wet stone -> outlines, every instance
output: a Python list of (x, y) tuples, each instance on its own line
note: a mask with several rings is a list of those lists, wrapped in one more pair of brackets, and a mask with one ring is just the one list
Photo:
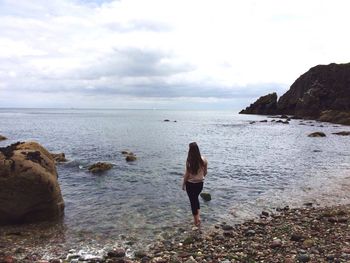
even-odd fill
[(310, 260), (310, 256), (306, 254), (300, 254), (297, 256), (297, 260), (300, 262), (309, 262)]
[(222, 224), (222, 229), (225, 231), (233, 230), (233, 227), (230, 225), (224, 224), (223, 226)]

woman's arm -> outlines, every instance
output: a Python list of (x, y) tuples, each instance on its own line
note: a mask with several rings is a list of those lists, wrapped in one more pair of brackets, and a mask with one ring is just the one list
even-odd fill
[(208, 175), (207, 174), (207, 171), (208, 161), (204, 158), (203, 162), (204, 160), (204, 167), (203, 168), (204, 172), (204, 176)]
[(187, 166), (185, 172), (185, 173), (183, 177), (182, 189), (185, 190), (186, 188), (186, 183), (189, 177), (189, 171), (188, 173)]

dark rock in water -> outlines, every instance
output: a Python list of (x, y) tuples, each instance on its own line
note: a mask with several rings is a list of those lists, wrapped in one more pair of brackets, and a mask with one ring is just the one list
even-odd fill
[(7, 138), (1, 135), (0, 136), (0, 141), (6, 140)]
[(263, 123), (268, 121), (267, 120), (262, 120), (259, 122)]
[(211, 198), (211, 194), (203, 192), (200, 194), (200, 195), (203, 200), (205, 201), (209, 201), (213, 198)]
[(253, 121), (250, 121), (249, 124), (255, 124), (257, 122)]
[(262, 211), (262, 213), (261, 214), (266, 217), (269, 217), (269, 213), (266, 211)]
[(282, 115), (278, 118), (287, 119), (288, 119), (290, 118), (286, 115)]
[(39, 144), (35, 142), (27, 142), (23, 143), (19, 142), (6, 147), (0, 148), (0, 224), (8, 224), (49, 220), (55, 219), (63, 215), (64, 209), (64, 204), (57, 178), (58, 177), (54, 160), (49, 152)]
[(282, 124), (289, 124), (289, 122), (287, 121), (283, 121)]
[(169, 119), (165, 119), (164, 122), (170, 122), (170, 120)]
[(316, 132), (309, 134), (308, 137), (326, 137), (326, 134), (322, 132)]
[(222, 228), (224, 231), (228, 231), (233, 230), (233, 227), (231, 225), (224, 224), (223, 226), (222, 224)]
[(304, 206), (312, 207), (313, 205), (313, 203), (311, 202), (307, 202), (303, 204), (305, 205)]
[(120, 152), (124, 155), (134, 155), (134, 153), (128, 150), (124, 150)]
[(137, 160), (137, 157), (133, 154), (128, 154), (125, 159), (127, 162), (132, 162)]
[(105, 171), (109, 170), (114, 166), (110, 163), (104, 162), (98, 162), (94, 164), (90, 166), (89, 166), (88, 170), (93, 173), (101, 173)]
[(63, 162), (67, 162), (67, 158), (66, 160), (65, 155), (64, 153), (56, 153), (58, 154), (54, 153), (51, 153), (51, 155), (55, 161), (55, 162), (59, 163)]
[(340, 131), (342, 132), (338, 132), (332, 133), (332, 134), (344, 136), (349, 136), (350, 135), (350, 131)]
[(271, 114), (275, 114), (277, 110), (277, 95), (276, 93), (272, 93), (261, 97), (255, 102), (245, 109), (240, 112), (240, 114), (264, 114), (266, 115)]

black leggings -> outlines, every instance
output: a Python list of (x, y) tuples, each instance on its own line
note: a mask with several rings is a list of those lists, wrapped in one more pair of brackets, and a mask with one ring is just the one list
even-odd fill
[(186, 191), (190, 200), (190, 201), (192, 212), (193, 215), (197, 215), (197, 210), (200, 209), (200, 206), (198, 197), (201, 192), (203, 188), (203, 182), (197, 183), (186, 182)]

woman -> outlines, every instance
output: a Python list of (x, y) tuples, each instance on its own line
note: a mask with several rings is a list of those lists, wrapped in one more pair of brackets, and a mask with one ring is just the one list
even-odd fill
[(207, 160), (201, 156), (198, 146), (196, 142), (189, 143), (189, 148), (188, 155), (186, 163), (186, 170), (183, 178), (183, 182), (182, 189), (186, 191), (188, 195), (190, 202), (195, 225), (199, 226), (201, 222), (200, 217), (200, 206), (199, 202), (198, 197), (201, 192), (203, 188), (203, 184), (204, 178), (207, 173)]

